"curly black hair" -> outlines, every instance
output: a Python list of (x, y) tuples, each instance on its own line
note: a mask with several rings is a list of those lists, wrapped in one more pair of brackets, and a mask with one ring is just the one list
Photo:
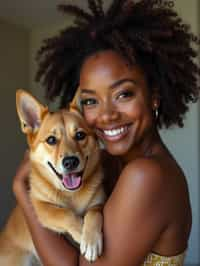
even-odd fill
[(174, 2), (167, 0), (142, 0), (138, 1), (130, 0), (114, 0), (106, 12), (104, 12), (102, 0), (88, 0), (89, 13), (74, 5), (61, 5), (57, 8), (66, 14), (70, 14), (75, 16), (74, 24), (61, 31), (59, 35), (45, 40), (36, 57), (39, 67), (36, 76), (36, 81), (41, 81), (45, 87), (47, 99), (53, 101), (55, 97), (61, 96), (61, 107), (65, 107), (72, 99), (79, 84), (79, 77), (81, 65), (88, 56), (102, 50), (112, 49), (124, 56), (130, 64), (137, 64), (142, 67), (147, 78), (150, 90), (157, 88), (161, 99), (161, 103), (159, 108), (158, 127), (164, 126), (168, 127), (174, 124), (182, 127), (184, 116), (188, 108), (189, 102), (196, 102), (199, 96), (200, 87), (198, 83), (200, 75), (200, 68), (198, 64), (198, 55), (197, 50), (200, 43), (199, 39), (191, 33), (189, 25), (185, 24), (174, 9)]

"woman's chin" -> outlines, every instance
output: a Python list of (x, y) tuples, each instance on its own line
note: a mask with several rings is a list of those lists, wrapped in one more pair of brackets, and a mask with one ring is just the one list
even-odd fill
[(119, 144), (111, 144), (105, 143), (105, 148), (108, 153), (114, 156), (121, 156), (125, 155), (128, 151), (128, 146), (123, 144), (117, 143)]

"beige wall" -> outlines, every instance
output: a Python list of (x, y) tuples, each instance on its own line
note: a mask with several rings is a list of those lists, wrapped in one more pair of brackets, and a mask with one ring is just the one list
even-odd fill
[(35, 59), (37, 52), (41, 46), (44, 39), (48, 38), (53, 36), (68, 25), (70, 24), (71, 20), (66, 20), (66, 22), (62, 24), (54, 25), (46, 27), (41, 27), (40, 29), (34, 30), (31, 32), (30, 43), (30, 82), (31, 88), (33, 92), (41, 101), (45, 102), (44, 91), (41, 85), (40, 84), (35, 82), (35, 76), (37, 69), (37, 64)]
[(14, 175), (16, 167), (21, 159), (23, 151), (25, 147), (25, 142), (20, 130), (18, 120), (16, 115), (15, 100), (15, 90), (20, 87), (29, 88), (29, 34), (28, 32), (17, 27), (0, 21), (0, 34), (1, 38), (0, 43), (0, 112), (1, 116), (0, 135), (1, 142), (0, 157), (1, 170), (0, 181), (1, 179), (0, 192), (1, 211), (0, 220), (0, 229), (14, 203), (14, 200), (12, 194), (12, 178)]

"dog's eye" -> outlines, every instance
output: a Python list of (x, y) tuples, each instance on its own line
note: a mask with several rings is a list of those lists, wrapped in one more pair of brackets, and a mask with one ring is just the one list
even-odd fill
[(85, 139), (86, 135), (87, 134), (83, 131), (78, 131), (77, 133), (76, 131), (75, 138), (75, 139), (79, 141)]
[(49, 136), (46, 140), (46, 142), (50, 145), (55, 145), (57, 142), (57, 140), (55, 136)]

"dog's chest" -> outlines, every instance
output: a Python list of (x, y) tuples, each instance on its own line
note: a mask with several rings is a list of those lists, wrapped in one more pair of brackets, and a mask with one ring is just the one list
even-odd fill
[(74, 211), (77, 215), (82, 216), (84, 215), (89, 206), (91, 201), (91, 197), (86, 197), (88, 198), (84, 197), (84, 198), (73, 196), (75, 197), (67, 198), (66, 198), (64, 202), (63, 201), (64, 205), (63, 207), (66, 208), (68, 208)]

